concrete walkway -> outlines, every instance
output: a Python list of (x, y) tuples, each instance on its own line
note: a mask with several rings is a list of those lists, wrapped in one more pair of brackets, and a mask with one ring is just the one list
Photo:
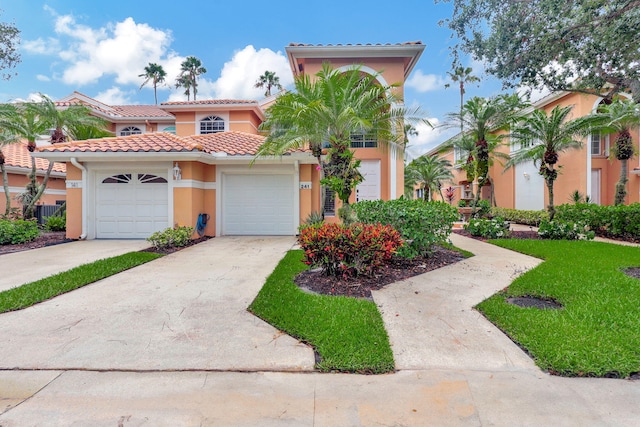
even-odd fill
[[(218, 238), (131, 271), (136, 280), (95, 284), (94, 289), (77, 298), (71, 294), (44, 304), (49, 315), (31, 309), (31, 316), (11, 321), (16, 313), (0, 314), (0, 413), (0, 426), (74, 425), (79, 426), (337, 426), (636, 426), (640, 417), (640, 381), (554, 377), (541, 372), (523, 353), (471, 307), (508, 284), (513, 278), (540, 261), (460, 236), (452, 236), (455, 245), (476, 253), (474, 258), (390, 286), (374, 294), (390, 334), (399, 371), (395, 374), (371, 376), (301, 372), (314, 363), (307, 349), (254, 320), (247, 321), (252, 330), (251, 345), (241, 343), (249, 338), (243, 325), (244, 307), (293, 240)], [(6, 341), (18, 337), (34, 318), (58, 343), (56, 348), (43, 333), (37, 338), (44, 351), (20, 337), (18, 343)], [(237, 342), (240, 352), (228, 347), (218, 348), (208, 329), (220, 329), (223, 324), (233, 330), (226, 337)], [(242, 276), (249, 290), (234, 302), (234, 293), (211, 290), (212, 284), (241, 285), (231, 277)], [(209, 276), (206, 284), (195, 280), (218, 263), (221, 249), (228, 253), (222, 272)], [(124, 341), (105, 345), (111, 327), (124, 332)], [(250, 257), (263, 267), (243, 273), (241, 257)], [(211, 320), (222, 304), (234, 306), (218, 323)], [(83, 315), (70, 322), (56, 320), (74, 309)], [(294, 369), (284, 361), (292, 355), (299, 364)], [(167, 311), (168, 317), (156, 316), (152, 311)], [(78, 334), (77, 330), (85, 324), (93, 326)], [(127, 313), (147, 308), (137, 316)], [(211, 362), (229, 358), (226, 364)], [(55, 310), (56, 305), (64, 305), (66, 310)], [(149, 346), (140, 345), (139, 341), (157, 344)], [(149, 315), (154, 322), (142, 321)], [(200, 299), (205, 307), (197, 308)]]

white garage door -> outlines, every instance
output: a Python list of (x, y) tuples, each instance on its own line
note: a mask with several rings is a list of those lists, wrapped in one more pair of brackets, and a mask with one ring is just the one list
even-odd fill
[(97, 175), (96, 208), (96, 238), (124, 238), (139, 239), (146, 238), (156, 231), (162, 230), (168, 227), (168, 184), (165, 174), (159, 173), (125, 173), (105, 173)]
[(223, 179), (222, 206), (222, 234), (227, 235), (295, 235), (294, 218), (294, 175), (232, 174), (224, 174)]

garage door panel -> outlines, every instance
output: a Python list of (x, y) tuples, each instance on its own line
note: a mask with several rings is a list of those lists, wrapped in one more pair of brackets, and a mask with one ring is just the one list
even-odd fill
[(294, 175), (240, 174), (228, 174), (223, 177), (222, 214), (223, 234), (230, 235), (291, 235), (295, 233), (294, 220)]
[[(96, 238), (148, 238), (153, 232), (168, 228), (168, 184), (162, 174), (123, 173), (119, 172), (111, 174), (104, 173), (97, 176), (96, 207)], [(149, 177), (156, 177), (155, 182), (149, 182)]]

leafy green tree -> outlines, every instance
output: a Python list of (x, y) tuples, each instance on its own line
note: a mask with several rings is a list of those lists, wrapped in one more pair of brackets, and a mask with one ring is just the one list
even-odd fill
[(271, 89), (274, 87), (279, 90), (283, 90), (283, 86), (280, 84), (279, 79), (275, 72), (269, 71), (265, 71), (263, 75), (261, 75), (255, 85), (256, 88), (266, 88), (264, 96), (267, 97), (271, 95)]
[(157, 84), (165, 82), (166, 73), (162, 66), (155, 63), (150, 63), (144, 67), (144, 73), (139, 75), (139, 77), (144, 77), (145, 79), (143, 83), (141, 84), (140, 89), (150, 82), (152, 83), (154, 91), (154, 97), (156, 106), (158, 102), (157, 97)]
[[(465, 67), (458, 65), (454, 67), (453, 72), (447, 72), (450, 79), (455, 83), (459, 83), (460, 101), (460, 116), (464, 115), (463, 114), (464, 96), (466, 92), (465, 87), (466, 83), (476, 83), (480, 81), (480, 79), (472, 74), (473, 71), (471, 67)], [(464, 133), (464, 123), (461, 119), (460, 124), (460, 134)], [(446, 83), (445, 88), (451, 87), (450, 85)]]
[(193, 56), (188, 56), (181, 64), (181, 72), (179, 76), (176, 80), (176, 87), (185, 87), (185, 94), (189, 97), (191, 92), (193, 93), (194, 101), (197, 99), (197, 77), (207, 72), (206, 68), (203, 67), (201, 60)]
[[(481, 196), (481, 190), (486, 185), (492, 185), (492, 195), (494, 191), (490, 174), (490, 168), (495, 158), (505, 157), (498, 149), (501, 145), (502, 136), (495, 133), (507, 129), (516, 116), (518, 111), (526, 104), (516, 95), (501, 95), (496, 97), (486, 98), (474, 97), (465, 103), (462, 109), (462, 113), (448, 113), (448, 126), (454, 126), (461, 122), (467, 130), (458, 140), (460, 145), (465, 144), (468, 153), (467, 164), (469, 168), (473, 167), (473, 175), (477, 181), (477, 190), (475, 197), (474, 206), (477, 206)], [(464, 140), (473, 140), (473, 149), (469, 150), (470, 146), (469, 142)], [(495, 205), (495, 198), (492, 196), (493, 201)]]
[[(21, 57), (18, 48), (20, 41), (20, 32), (14, 24), (5, 22), (0, 22), (0, 70), (6, 70), (14, 68), (21, 61)], [(3, 79), (10, 79), (14, 74), (12, 73), (2, 72), (1, 75)]]
[(406, 174), (417, 184), (424, 190), (423, 195), (424, 200), (429, 201), (433, 200), (433, 195), (436, 191), (440, 193), (441, 199), (444, 200), (441, 190), (442, 184), (453, 179), (453, 175), (451, 171), (452, 167), (451, 163), (446, 159), (436, 156), (424, 155), (412, 161), (406, 168)]
[(501, 79), (507, 88), (523, 84), (534, 88), (545, 87), (553, 91), (564, 90), (599, 94), (604, 91), (610, 99), (614, 94), (627, 89), (631, 90), (634, 102), (640, 102), (640, 68), (638, 64), (638, 35), (640, 31), (640, 8), (637, 0), (578, 0), (556, 1), (485, 0), (481, 1), (451, 0), (435, 0), (453, 3), (453, 16), (444, 22), (458, 38), (458, 44), (454, 49), (455, 59), (463, 52), (469, 53), (476, 59), (488, 62), (487, 72)]
[(558, 170), (557, 165), (560, 153), (581, 147), (583, 143), (580, 138), (587, 136), (599, 122), (600, 118), (590, 115), (570, 120), (569, 116), (572, 110), (572, 106), (563, 107), (557, 106), (548, 114), (541, 110), (535, 110), (528, 116), (520, 118), (518, 124), (509, 135), (512, 144), (520, 144), (521, 148), (515, 152), (506, 165), (506, 169), (521, 163), (532, 161), (539, 167), (539, 174), (544, 178), (548, 194), (548, 204), (547, 208), (550, 220), (555, 217), (554, 194), (554, 184), (558, 176)]
[[(267, 111), (265, 120), (261, 128), (270, 132), (262, 146), (258, 149), (257, 156), (282, 155), (292, 150), (309, 149), (318, 162), (323, 178), (320, 182), (335, 192), (348, 210), (349, 196), (362, 178), (358, 171), (359, 162), (354, 159), (350, 144), (350, 138), (353, 133), (375, 134), (379, 144), (403, 146), (403, 131), (404, 121), (410, 123), (427, 122), (419, 108), (409, 110), (397, 107), (399, 100), (394, 89), (397, 85), (381, 85), (377, 80), (378, 74), (364, 74), (358, 66), (342, 72), (334, 69), (326, 62), (314, 77), (304, 74), (295, 79), (295, 90), (281, 95)], [(327, 144), (327, 158), (323, 159), (323, 144)]]
[(610, 155), (620, 161), (621, 167), (619, 179), (615, 186), (615, 205), (624, 204), (627, 192), (628, 174), (628, 161), (635, 153), (634, 146), (630, 130), (636, 127), (640, 124), (640, 110), (637, 104), (627, 100), (616, 100), (609, 104), (602, 104), (598, 110), (598, 114), (604, 119), (602, 130), (609, 133), (616, 133), (617, 135)]

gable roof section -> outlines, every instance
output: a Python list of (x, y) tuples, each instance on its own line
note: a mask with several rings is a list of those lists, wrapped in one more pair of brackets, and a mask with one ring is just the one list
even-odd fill
[(68, 107), (74, 105), (83, 105), (91, 109), (97, 115), (112, 121), (137, 119), (140, 120), (149, 120), (174, 121), (175, 117), (171, 114), (155, 105), (120, 105), (110, 106), (76, 91), (71, 94), (55, 102), (55, 105), (59, 107)]
[[(5, 157), (5, 167), (25, 169), (26, 171), (30, 171), (32, 166), (32, 158), (30, 152), (28, 151), (26, 142), (19, 142), (2, 147), (2, 152)], [(36, 158), (36, 171), (43, 172), (47, 170), (49, 166), (49, 161), (41, 158)], [(66, 165), (63, 163), (54, 162), (53, 172), (62, 174), (66, 173)]]

